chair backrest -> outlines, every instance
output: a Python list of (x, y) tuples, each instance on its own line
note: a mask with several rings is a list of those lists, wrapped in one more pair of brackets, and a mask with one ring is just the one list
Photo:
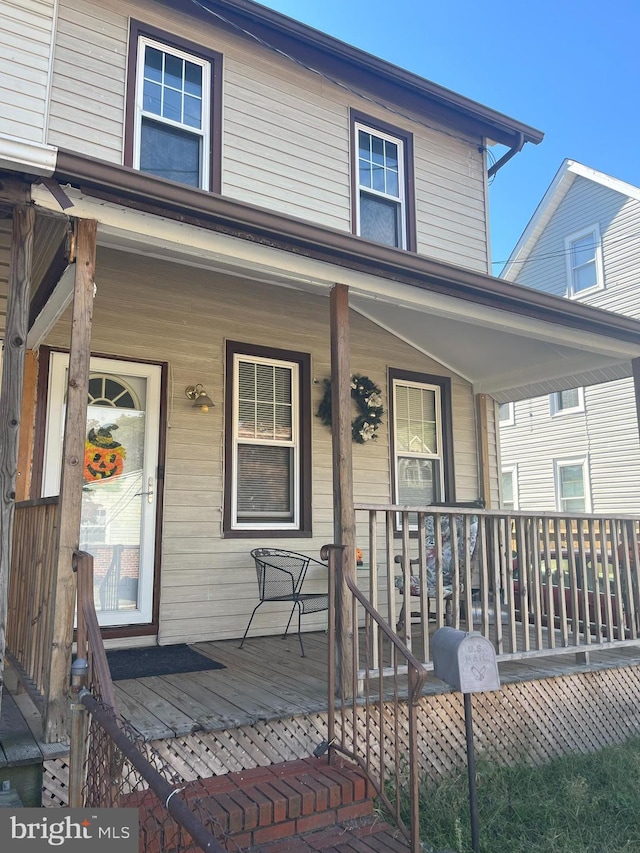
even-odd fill
[(306, 555), (282, 549), (259, 548), (251, 551), (251, 555), (255, 561), (256, 570), (259, 589), (259, 596), (261, 601), (277, 599), (295, 595), (300, 592), (310, 560)]

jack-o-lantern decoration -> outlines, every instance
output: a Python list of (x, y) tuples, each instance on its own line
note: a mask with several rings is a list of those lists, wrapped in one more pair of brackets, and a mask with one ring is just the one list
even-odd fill
[(112, 479), (119, 477), (123, 472), (126, 449), (112, 437), (112, 431), (119, 427), (115, 424), (108, 424), (97, 429), (90, 429), (85, 444), (84, 477), (86, 482), (99, 480)]

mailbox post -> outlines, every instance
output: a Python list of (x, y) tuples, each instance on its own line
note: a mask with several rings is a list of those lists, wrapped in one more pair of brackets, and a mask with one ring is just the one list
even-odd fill
[(442, 627), (435, 632), (432, 639), (432, 655), (435, 675), (456, 690), (463, 693), (464, 704), (469, 790), (469, 796), (472, 848), (475, 853), (479, 853), (479, 830), (478, 823), (471, 693), (500, 690), (500, 680), (494, 648), (488, 640), (477, 632), (465, 632), (449, 627)]

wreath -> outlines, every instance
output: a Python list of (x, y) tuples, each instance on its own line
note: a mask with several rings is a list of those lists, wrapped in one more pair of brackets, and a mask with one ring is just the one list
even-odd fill
[[(377, 431), (384, 413), (382, 393), (380, 388), (366, 376), (353, 375), (351, 379), (351, 395), (355, 402), (358, 413), (352, 422), (352, 438), (354, 442), (361, 444), (377, 439)], [(329, 379), (324, 379), (323, 383), (325, 387), (324, 395), (318, 406), (317, 415), (325, 426), (331, 426), (332, 421), (331, 400), (331, 383)]]

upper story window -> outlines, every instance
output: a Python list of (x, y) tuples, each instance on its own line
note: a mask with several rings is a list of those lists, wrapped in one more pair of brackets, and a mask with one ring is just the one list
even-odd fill
[(412, 193), (413, 183), (412, 161), (413, 156), (411, 135), (352, 112), (353, 151), (352, 155), (353, 171), (352, 179), (354, 206), (355, 234), (376, 242), (400, 248), (415, 250), (415, 218)]
[(296, 534), (310, 530), (310, 438), (309, 417), (310, 361), (307, 355), (228, 342), (227, 349), (226, 453), (225, 478), (225, 532), (264, 531)]
[(567, 257), (567, 274), (568, 278), (567, 293), (568, 297), (576, 297), (587, 291), (602, 289), (604, 285), (604, 277), (602, 264), (601, 241), (599, 227), (595, 225), (569, 236), (565, 241), (565, 245)]
[(125, 163), (147, 173), (202, 189), (220, 191), (220, 55), (167, 35), (132, 21), (127, 92), (127, 118), (125, 146)]
[(517, 465), (503, 467), (501, 471), (501, 505), (503, 509), (510, 510), (518, 510), (519, 506), (518, 499), (518, 488)]
[(447, 379), (393, 370), (389, 370), (391, 394), (392, 451), (394, 466), (394, 501), (399, 504), (421, 506), (452, 499), (451, 468), (449, 450), (451, 446), (450, 425), (450, 391)]
[(499, 404), (498, 411), (499, 423), (500, 427), (514, 425), (515, 423), (515, 415), (514, 402), (504, 403)]
[(554, 393), (550, 395), (550, 413), (552, 416), (584, 411), (584, 394), (582, 388), (578, 388)]

